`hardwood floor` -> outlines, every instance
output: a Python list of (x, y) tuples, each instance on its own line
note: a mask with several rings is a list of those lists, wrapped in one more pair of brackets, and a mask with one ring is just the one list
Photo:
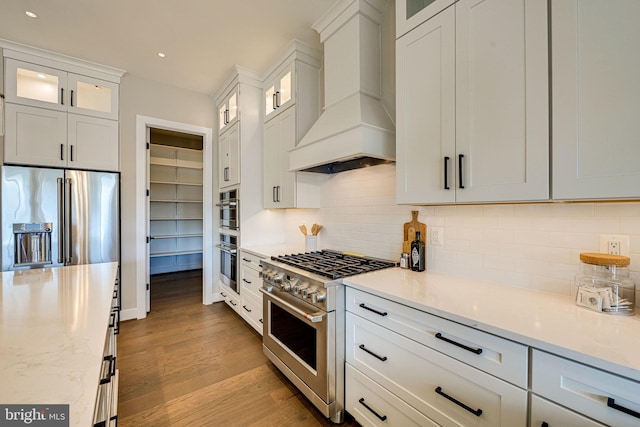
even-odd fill
[[(223, 302), (206, 306), (202, 304), (201, 275), (199, 271), (154, 276), (152, 282), (151, 311), (146, 319), (122, 322), (118, 343), (118, 367), (120, 371), (119, 398), (119, 425), (123, 427), (164, 426), (332, 426), (282, 374), (271, 363), (262, 353), (261, 337)], [(359, 426), (351, 418), (342, 426)]]

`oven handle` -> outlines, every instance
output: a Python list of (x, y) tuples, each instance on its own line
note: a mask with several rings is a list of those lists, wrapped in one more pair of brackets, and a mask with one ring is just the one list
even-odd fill
[(220, 250), (229, 254), (235, 255), (237, 253), (237, 249), (230, 248), (219, 244), (215, 246), (220, 249)]
[(300, 309), (276, 296), (263, 288), (259, 288), (259, 291), (273, 300), (279, 304), (288, 308), (313, 323), (318, 323), (324, 321), (325, 313), (318, 313), (310, 314)]

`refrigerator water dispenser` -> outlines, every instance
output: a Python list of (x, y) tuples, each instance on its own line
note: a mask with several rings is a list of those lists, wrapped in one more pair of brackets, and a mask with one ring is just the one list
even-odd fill
[(51, 243), (52, 223), (13, 223), (14, 243), (14, 267), (34, 267), (52, 264), (51, 253)]

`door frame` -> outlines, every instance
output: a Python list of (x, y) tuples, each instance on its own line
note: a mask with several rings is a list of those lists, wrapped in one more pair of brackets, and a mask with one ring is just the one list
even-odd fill
[(147, 195), (148, 182), (147, 140), (147, 127), (158, 128), (203, 136), (203, 283), (202, 298), (203, 304), (211, 304), (214, 300), (214, 275), (213, 238), (214, 234), (213, 221), (213, 130), (209, 128), (145, 116), (136, 115), (136, 124), (136, 233), (135, 237), (136, 257), (138, 261), (145, 260), (136, 264), (136, 310), (138, 319), (145, 318), (147, 314), (147, 281), (149, 265), (147, 236), (148, 232)]

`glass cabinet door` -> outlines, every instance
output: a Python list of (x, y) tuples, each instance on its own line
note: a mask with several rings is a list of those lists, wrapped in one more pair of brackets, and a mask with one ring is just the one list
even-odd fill
[(433, 17), (458, 0), (396, 0), (396, 38), (400, 37), (423, 22)]
[(277, 98), (278, 102), (276, 106), (281, 107), (292, 99), (292, 74), (290, 70), (280, 79), (280, 83), (279, 92)]
[(5, 78), (6, 84), (6, 101), (10, 102), (59, 110), (66, 110), (65, 99), (65, 89), (67, 81), (67, 73), (63, 71), (15, 60), (10, 58), (6, 58), (6, 74)]
[(114, 83), (73, 74), (69, 74), (68, 79), (69, 93), (68, 110), (84, 114), (114, 119), (118, 119), (118, 85)]
[(238, 107), (237, 102), (237, 92), (232, 94), (228, 101), (228, 123), (231, 123), (237, 116), (237, 111)]
[(275, 85), (274, 85), (270, 87), (265, 91), (265, 116), (267, 116), (276, 110), (276, 101), (275, 99), (276, 93)]

